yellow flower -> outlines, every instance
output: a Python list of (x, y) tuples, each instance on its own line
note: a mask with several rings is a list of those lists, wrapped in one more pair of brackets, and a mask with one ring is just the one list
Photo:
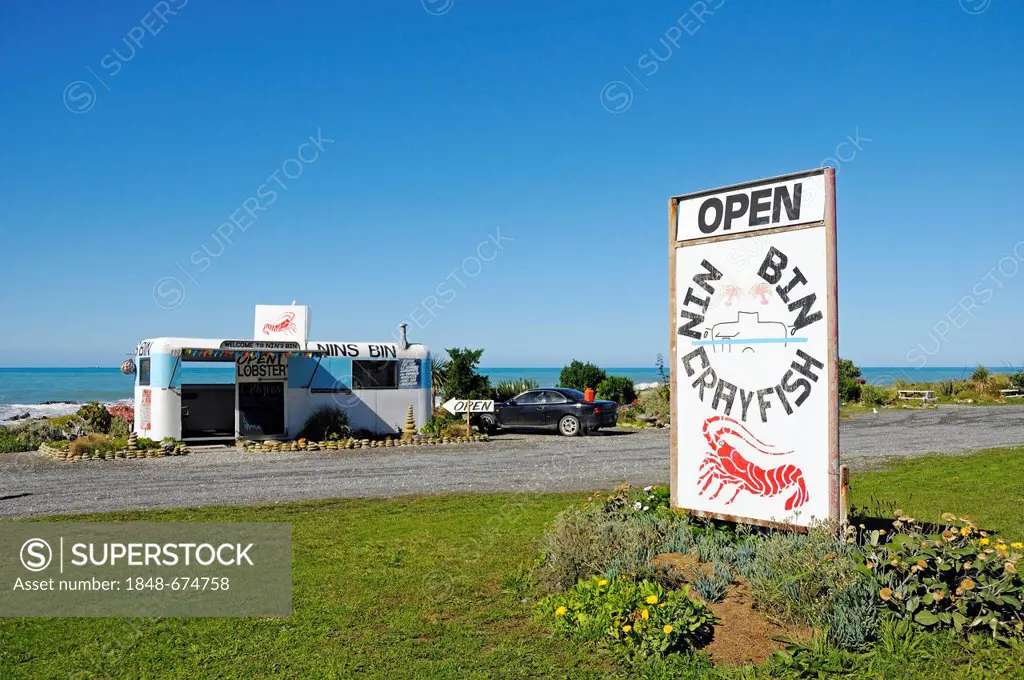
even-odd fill
[(892, 595), (892, 590), (887, 587), (880, 589), (880, 597), (885, 601), (891, 600)]
[(602, 579), (598, 581), (598, 586), (604, 586), (608, 584), (608, 580), (606, 579)]
[(923, 560), (918, 560), (917, 562), (917, 566), (921, 569), (926, 569), (927, 567), (927, 563)]
[(944, 597), (945, 596), (944, 592), (940, 590), (936, 590), (933, 594), (934, 599), (936, 602), (941, 601)]
[(976, 585), (974, 581), (968, 578), (963, 580), (959, 587), (965, 591), (973, 589)]
[(648, 620), (650, 615), (648, 609), (643, 609), (641, 613), (641, 615), (644, 620)]
[(648, 604), (653, 605), (658, 603), (658, 596), (656, 595), (651, 595), (646, 598), (647, 605)]
[(1019, 549), (1020, 549), (1024, 548), (1024, 542), (1014, 542), (1010, 544), (1012, 548)]
[(567, 608), (564, 606), (560, 606), (555, 610), (554, 614), (556, 617), (560, 617), (565, 615), (567, 612)]
[(996, 549), (1000, 554), (1004, 554), (1009, 551), (1009, 547), (1007, 545), (1003, 544), (997, 544)]
[(943, 539), (947, 540), (947, 541), (951, 540), (954, 536), (952, 532), (947, 529), (947, 530), (943, 531), (941, 535)]
[(669, 634), (673, 631), (673, 627), (670, 625), (666, 625), (662, 628), (665, 634)]
[(990, 542), (991, 541), (987, 538), (981, 538), (978, 543), (982, 546), (987, 546)]
[(660, 608), (664, 608), (666, 605), (666, 603), (661, 603), (657, 606)]
[(629, 624), (625, 625), (622, 627), (623, 632), (628, 633), (632, 630), (632, 628)]

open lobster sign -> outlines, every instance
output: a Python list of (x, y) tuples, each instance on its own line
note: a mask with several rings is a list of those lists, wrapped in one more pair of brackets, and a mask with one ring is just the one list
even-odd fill
[(671, 438), (671, 504), (703, 516), (770, 526), (800, 528), (839, 516), (838, 363), (835, 191), (834, 169), (826, 168), (670, 198), (669, 206), (672, 425)]

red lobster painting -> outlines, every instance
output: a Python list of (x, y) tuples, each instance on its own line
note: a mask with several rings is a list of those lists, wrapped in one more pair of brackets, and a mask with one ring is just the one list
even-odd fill
[(294, 312), (284, 312), (279, 316), (277, 321), (273, 323), (265, 323), (262, 329), (263, 334), (268, 335), (281, 332), (288, 333), (293, 335), (297, 332), (294, 320), (296, 316)]
[(711, 449), (698, 469), (703, 472), (697, 481), (698, 485), (706, 480), (698, 494), (703, 495), (715, 481), (719, 482), (719, 487), (709, 499), (714, 500), (727, 485), (736, 485), (735, 493), (724, 505), (730, 505), (743, 490), (761, 497), (774, 497), (796, 485), (796, 491), (785, 501), (785, 509), (789, 511), (800, 507), (810, 500), (801, 468), (788, 463), (767, 470), (746, 459), (736, 447), (724, 440), (727, 436), (734, 438), (739, 445), (766, 455), (785, 455), (793, 451), (771, 451), (772, 446), (759, 440), (735, 419), (723, 416), (715, 416), (704, 420), (703, 433)]

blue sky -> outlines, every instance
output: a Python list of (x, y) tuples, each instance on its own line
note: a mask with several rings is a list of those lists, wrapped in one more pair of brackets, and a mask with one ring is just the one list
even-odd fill
[(575, 356), (612, 366), (649, 365), (668, 345), (666, 202), (671, 195), (814, 167), (839, 154), (838, 195), (841, 353), (864, 365), (943, 365), (1024, 363), (1024, 236), (1020, 184), (1024, 5), (1008, 0), (924, 0), (906, 3), (784, 0), (484, 2), (465, 0), (293, 3), (111, 0), (83, 3), (44, 1), (0, 4), (3, 105), (0, 109), (2, 304), (7, 321), (0, 328), (0, 365), (116, 365), (140, 338), (162, 335), (244, 337), (251, 332), (253, 304), (299, 301), (310, 305), (316, 339), (383, 340), (405, 319), (413, 341), (485, 348), (487, 366), (559, 366)]

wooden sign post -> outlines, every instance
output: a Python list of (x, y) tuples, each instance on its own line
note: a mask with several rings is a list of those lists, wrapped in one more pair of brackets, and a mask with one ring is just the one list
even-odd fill
[(454, 415), (461, 413), (465, 413), (466, 425), (466, 433), (467, 437), (471, 436), (471, 414), (475, 413), (494, 412), (494, 400), (469, 400), (452, 398), (445, 402), (442, 407)]

